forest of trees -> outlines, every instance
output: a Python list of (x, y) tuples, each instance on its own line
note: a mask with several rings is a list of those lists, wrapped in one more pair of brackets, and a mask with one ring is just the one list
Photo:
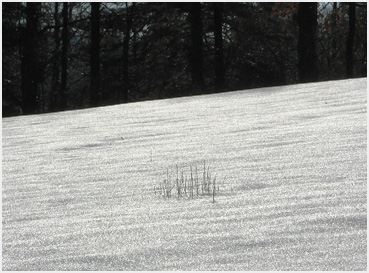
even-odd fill
[(2, 26), (3, 34), (2, 55), (2, 84), (3, 116), (41, 113), (147, 100), (297, 83), (356, 77), (366, 77), (367, 73), (367, 7), (366, 3), (317, 3), (307, 2), (303, 3), (195, 2), (164, 2), (160, 3), (144, 2), (99, 3), (63, 2), (38, 3), (34, 2), (2, 2)]

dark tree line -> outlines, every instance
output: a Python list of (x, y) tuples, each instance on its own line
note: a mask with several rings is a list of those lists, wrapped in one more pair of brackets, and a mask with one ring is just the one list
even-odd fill
[(366, 76), (366, 44), (367, 8), (366, 3), (230, 3), (226, 2), (206, 3), (195, 2), (137, 3), (77, 3), (73, 2), (27, 3), (2, 3), (3, 27), (3, 116), (48, 112), (146, 100), (286, 84)]

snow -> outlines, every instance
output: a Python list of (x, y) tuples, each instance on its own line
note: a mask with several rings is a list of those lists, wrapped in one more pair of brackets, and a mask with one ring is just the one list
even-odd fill
[[(367, 270), (367, 137), (366, 102), (367, 78), (295, 85), (135, 103), (73, 111), (2, 119), (2, 230), (2, 270)], [(167, 170), (174, 172), (176, 163), (182, 170), (189, 170), (190, 165), (201, 167), (205, 159), (213, 175), (225, 180), (214, 204), (210, 197), (165, 199), (154, 194), (153, 186), (164, 178)]]

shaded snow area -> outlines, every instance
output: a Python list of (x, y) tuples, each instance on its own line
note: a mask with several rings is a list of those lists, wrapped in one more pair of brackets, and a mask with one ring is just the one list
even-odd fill
[[(2, 240), (3, 270), (367, 270), (367, 264), (367, 79), (348, 80), (296, 85), (136, 103), (67, 112), (7, 118), (2, 119), (2, 215), (3, 231)], [(166, 171), (173, 178), (177, 167), (189, 175), (190, 166), (201, 168), (205, 159), (213, 177), (219, 177), (219, 188), (213, 204), (211, 196), (204, 196), (163, 198), (154, 192), (154, 186), (166, 178)]]

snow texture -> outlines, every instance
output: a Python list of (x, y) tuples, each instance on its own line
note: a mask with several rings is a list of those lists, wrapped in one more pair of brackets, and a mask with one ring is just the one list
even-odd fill
[[(2, 119), (2, 230), (2, 270), (367, 270), (367, 119), (367, 78), (295, 85), (144, 102), (57, 113), (6, 118)], [(169, 199), (154, 195), (153, 186), (164, 177), (167, 169), (174, 170), (176, 163), (182, 169), (203, 164), (203, 159), (217, 177), (226, 178), (213, 204), (210, 197)]]

